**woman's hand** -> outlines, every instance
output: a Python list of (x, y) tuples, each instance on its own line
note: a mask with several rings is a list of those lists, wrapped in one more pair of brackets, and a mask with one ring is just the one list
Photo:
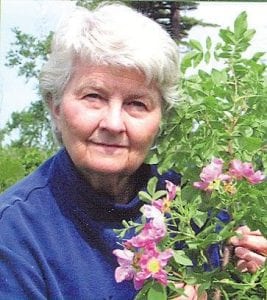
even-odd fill
[(247, 271), (251, 273), (255, 273), (259, 268), (263, 266), (266, 260), (267, 254), (267, 239), (263, 236), (259, 230), (251, 231), (249, 227), (245, 226), (242, 226), (235, 231), (242, 236), (241, 237), (235, 236), (230, 239), (230, 243), (235, 247), (235, 256), (238, 258), (237, 267), (242, 273)]
[(186, 295), (179, 296), (175, 298), (172, 299), (175, 300), (207, 300), (207, 296), (206, 292), (202, 293), (203, 294), (198, 297), (198, 286), (183, 284), (185, 283), (174, 284), (178, 288), (183, 288), (184, 290), (184, 294)]

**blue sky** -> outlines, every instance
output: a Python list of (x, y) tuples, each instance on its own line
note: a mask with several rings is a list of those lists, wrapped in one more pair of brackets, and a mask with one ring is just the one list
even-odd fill
[(0, 128), (4, 125), (13, 111), (19, 111), (31, 104), (29, 103), (39, 98), (36, 94), (36, 86), (37, 82), (31, 81), (27, 84), (24, 79), (25, 78), (17, 77), (17, 68), (11, 69), (4, 66), (5, 58), (7, 52), (10, 47), (10, 43), (14, 40), (14, 35), (11, 30), (11, 28), (17, 27), (24, 32), (34, 35), (41, 38), (45, 37), (49, 31), (54, 29), (62, 15), (66, 13), (74, 6), (74, 2), (66, 0), (59, 1), (55, 0), (51, 1), (47, 0), (1, 0), (1, 38), (0, 67), (1, 73), (0, 82)]
[[(25, 83), (24, 79), (17, 76), (17, 69), (11, 69), (4, 67), (5, 56), (10, 46), (10, 43), (15, 39), (10, 28), (17, 27), (27, 33), (29, 33), (41, 38), (46, 36), (49, 31), (54, 29), (60, 18), (63, 14), (67, 14), (75, 3), (67, 0), (55, 0), (51, 1), (47, 0), (1, 0), (1, 36), (0, 69), (1, 73), (0, 82), (0, 129), (4, 125), (13, 111), (20, 111), (38, 98), (35, 90), (36, 82)], [(249, 27), (257, 30), (252, 47), (250, 49), (251, 54), (257, 51), (267, 51), (267, 2), (233, 2), (201, 2), (197, 10), (193, 10), (187, 13), (188, 16), (192, 16), (205, 21), (218, 24), (224, 27), (228, 26), (232, 26), (235, 18), (241, 11), (246, 10), (248, 14), (248, 19)], [(190, 33), (190, 37), (204, 42), (208, 35), (214, 39), (219, 28), (205, 28), (197, 26), (192, 29)]]

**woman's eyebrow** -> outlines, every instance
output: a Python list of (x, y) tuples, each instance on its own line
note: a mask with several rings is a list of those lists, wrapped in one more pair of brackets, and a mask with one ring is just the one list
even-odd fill
[(97, 91), (102, 92), (105, 90), (104, 84), (101, 83), (101, 82), (94, 80), (86, 80), (84, 81), (76, 86), (75, 85), (74, 92), (77, 93), (82, 92), (83, 90), (92, 88), (93, 89)]
[(141, 92), (130, 93), (127, 95), (126, 100), (137, 99), (144, 99), (150, 101), (154, 101), (154, 97), (149, 92), (145, 91), (139, 91)]
[[(108, 93), (108, 89), (106, 85), (101, 80), (89, 79), (85, 78), (87, 79), (81, 80), (80, 84), (77, 84), (74, 89), (74, 93), (77, 94), (81, 93), (89, 89), (92, 89), (97, 92), (102, 93)], [(133, 98), (144, 98), (152, 102), (155, 102), (156, 100), (151, 90), (147, 87), (143, 87), (136, 90), (129, 90), (125, 89), (124, 92), (127, 100)]]

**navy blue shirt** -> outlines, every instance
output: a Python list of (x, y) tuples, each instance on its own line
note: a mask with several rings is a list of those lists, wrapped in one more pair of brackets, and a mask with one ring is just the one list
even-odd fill
[[(114, 270), (118, 266), (116, 257), (111, 252), (118, 247), (119, 239), (113, 230), (122, 228), (122, 220), (132, 220), (138, 223), (140, 216), (140, 208), (143, 204), (136, 195), (128, 204), (116, 204), (111, 196), (94, 190), (86, 180), (79, 174), (65, 149), (62, 149), (53, 157), (47, 161), (33, 173), (9, 189), (0, 196), (0, 299), (63, 299), (122, 300), (133, 299), (136, 294), (132, 281), (125, 281), (119, 284), (114, 281)], [(169, 180), (176, 184), (180, 184), (180, 175), (171, 170), (159, 176), (156, 166), (143, 164), (135, 174), (136, 182), (139, 190), (145, 189), (149, 179), (154, 176), (158, 177), (158, 189), (165, 189), (165, 179)], [(220, 245), (211, 245), (207, 252), (209, 259), (210, 265), (207, 269), (220, 266)], [(222, 212), (217, 217), (224, 222), (228, 222), (229, 217), (226, 212)], [(195, 232), (202, 230), (192, 223)]]
[[(142, 204), (137, 196), (127, 204), (123, 205), (115, 204), (113, 198), (106, 194), (97, 192), (79, 175), (66, 151), (63, 149), (41, 166), (33, 173), (6, 191), (0, 198), (0, 299), (87, 299), (98, 300), (133, 299), (136, 293), (131, 281), (125, 281), (119, 284), (115, 282), (114, 271), (117, 266), (117, 261), (112, 252), (118, 245), (119, 240), (113, 230), (121, 227), (121, 223), (123, 219), (136, 221), (140, 216), (139, 210)], [(143, 165), (136, 173), (140, 190), (145, 187), (149, 178), (156, 175), (159, 177), (160, 188), (164, 188), (164, 179), (172, 180), (175, 184), (179, 183), (180, 177), (175, 173), (169, 172), (160, 177), (157, 173), (154, 166)]]

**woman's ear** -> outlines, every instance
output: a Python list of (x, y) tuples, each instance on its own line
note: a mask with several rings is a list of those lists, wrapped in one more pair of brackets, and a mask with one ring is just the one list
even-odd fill
[(51, 94), (47, 96), (46, 101), (48, 107), (50, 112), (50, 114), (52, 121), (53, 130), (57, 140), (60, 142), (58, 143), (62, 143), (61, 131), (60, 108), (60, 104), (56, 104), (55, 102), (55, 98), (54, 100), (53, 97)]
[(52, 95), (50, 93), (47, 97), (47, 104), (51, 114), (54, 120), (58, 120), (60, 111), (60, 106), (59, 104), (55, 104), (55, 102)]

